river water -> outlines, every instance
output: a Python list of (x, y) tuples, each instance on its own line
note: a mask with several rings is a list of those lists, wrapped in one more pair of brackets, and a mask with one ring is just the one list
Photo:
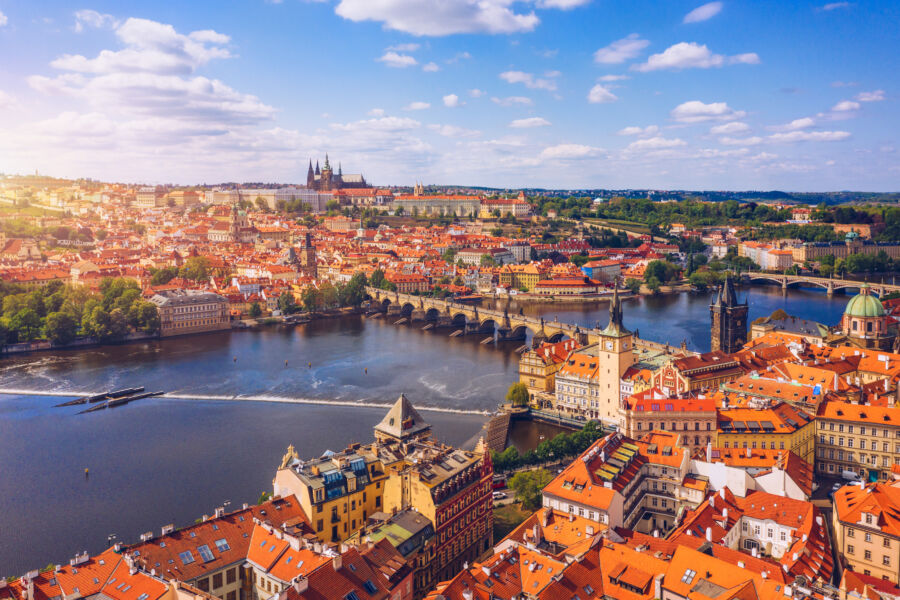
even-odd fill
[[(401, 392), (422, 408), (437, 437), (454, 445), (473, 445), (486, 419), (517, 376), (517, 343), (480, 345), (484, 335), (450, 338), (446, 330), (422, 332), (418, 326), (395, 326), (385, 321), (351, 317), (320, 321), (293, 328), (230, 332), (136, 344), (4, 358), (0, 367), (0, 431), (0, 577), (67, 560), (77, 552), (103, 550), (111, 533), (126, 543), (169, 522), (184, 526), (230, 500), (230, 510), (270, 489), (274, 471), (288, 444), (294, 444), (301, 456), (313, 456), (372, 438), (371, 429)], [(629, 300), (624, 305), (624, 323), (648, 339), (676, 344), (685, 338), (690, 348), (709, 350), (709, 294), (682, 294)], [(848, 297), (794, 289), (784, 296), (779, 288), (756, 287), (739, 295), (749, 294), (751, 320), (783, 307), (787, 312), (826, 323), (837, 322)], [(53, 408), (64, 399), (50, 393), (102, 391), (140, 385), (179, 397), (147, 399), (111, 410), (78, 416), (79, 407)], [(523, 307), (527, 313), (590, 325), (607, 320), (607, 305), (554, 304)], [(44, 392), (30, 396), (13, 390)]]

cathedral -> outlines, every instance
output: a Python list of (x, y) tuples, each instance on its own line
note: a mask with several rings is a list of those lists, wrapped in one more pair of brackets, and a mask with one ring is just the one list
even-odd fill
[(340, 164), (337, 173), (334, 173), (329, 161), (328, 155), (326, 154), (324, 165), (320, 170), (318, 160), (314, 169), (310, 159), (307, 177), (307, 189), (326, 192), (344, 189), (351, 189), (370, 188), (362, 174), (343, 174)]

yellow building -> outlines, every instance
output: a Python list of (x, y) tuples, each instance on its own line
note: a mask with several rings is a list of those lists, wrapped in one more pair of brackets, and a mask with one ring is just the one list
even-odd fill
[(724, 448), (789, 450), (810, 464), (814, 462), (815, 424), (813, 416), (787, 403), (770, 404), (764, 408), (728, 407), (727, 402), (719, 410), (716, 440), (719, 446)]
[(900, 582), (900, 520), (897, 516), (900, 512), (900, 482), (885, 483), (879, 482), (863, 486), (847, 485), (835, 492), (833, 502), (833, 529), (838, 556), (842, 557), (845, 564), (855, 572), (896, 583)]
[(516, 265), (512, 264), (508, 264), (501, 267), (499, 274), (499, 279), (500, 285), (514, 289), (526, 289), (530, 291), (534, 289), (539, 281), (549, 279), (550, 275), (548, 270), (535, 264)]
[(555, 377), (557, 373), (565, 364), (568, 356), (579, 347), (578, 341), (569, 339), (554, 343), (543, 343), (539, 347), (530, 349), (521, 355), (519, 363), (519, 381), (527, 386), (530, 394), (553, 394), (555, 390)]
[(158, 291), (149, 301), (157, 306), (160, 320), (160, 333), (161, 337), (230, 329), (229, 305), (226, 298), (217, 294), (195, 290), (178, 290)]

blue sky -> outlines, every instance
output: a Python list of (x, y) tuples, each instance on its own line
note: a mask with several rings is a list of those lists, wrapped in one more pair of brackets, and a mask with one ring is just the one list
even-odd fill
[(306, 161), (329, 155), (348, 172), (362, 172), (377, 185), (424, 183), (505, 186), (713, 189), (900, 190), (900, 113), (898, 109), (900, 6), (897, 2), (824, 2), (633, 0), (343, 0), (95, 2), (0, 0), (0, 172), (39, 172), (122, 181), (198, 183), (224, 180), (304, 182)]

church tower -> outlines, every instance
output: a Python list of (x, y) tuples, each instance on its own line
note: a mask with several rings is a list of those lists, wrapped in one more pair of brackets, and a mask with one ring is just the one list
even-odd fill
[(729, 354), (739, 351), (747, 341), (748, 322), (747, 320), (749, 308), (747, 302), (738, 303), (730, 276), (726, 275), (725, 282), (717, 294), (715, 301), (710, 305), (711, 321), (711, 349), (715, 351), (720, 350)]
[(327, 153), (326, 152), (325, 162), (321, 174), (321, 191), (330, 191), (332, 188), (332, 178), (333, 172), (329, 160)]
[(613, 298), (609, 306), (610, 320), (606, 328), (600, 331), (597, 350), (598, 360), (598, 412), (604, 422), (620, 424), (619, 408), (621, 401), (621, 381), (626, 372), (635, 362), (633, 347), (633, 334), (624, 327), (622, 307), (618, 292), (618, 283), (616, 282)]
[(315, 183), (315, 175), (313, 169), (312, 163), (310, 158), (307, 176), (307, 189), (314, 189)]

